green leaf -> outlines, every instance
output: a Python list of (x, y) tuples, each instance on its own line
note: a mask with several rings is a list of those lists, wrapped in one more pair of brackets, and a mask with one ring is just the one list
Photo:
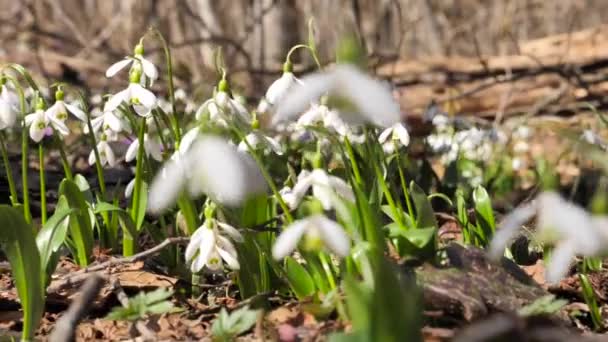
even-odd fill
[(312, 278), (306, 269), (301, 265), (297, 261), (291, 257), (285, 257), (285, 268), (289, 283), (296, 296), (300, 299), (313, 295), (315, 292), (315, 284)]
[(136, 320), (144, 318), (150, 314), (161, 314), (181, 311), (181, 309), (174, 306), (168, 299), (173, 295), (173, 291), (163, 288), (159, 288), (150, 292), (141, 292), (129, 299), (128, 305), (125, 307), (116, 307), (107, 315), (106, 319), (119, 320)]
[(94, 241), (90, 215), (89, 214), (89, 206), (85, 199), (85, 197), (78, 186), (72, 181), (65, 179), (61, 182), (59, 189), (59, 196), (63, 195), (67, 200), (69, 207), (75, 210), (70, 216), (69, 232), (75, 245), (77, 254), (76, 259), (80, 266), (84, 266), (88, 265), (92, 251)]
[(482, 186), (478, 186), (473, 193), (473, 198), (475, 205), (475, 210), (477, 221), (478, 226), (482, 235), (481, 237), (484, 244), (487, 244), (493, 235), (495, 230), (495, 220), (493, 212), (492, 205), (490, 198), (486, 190)]
[(85, 200), (89, 203), (93, 203), (94, 199), (93, 194), (91, 190), (90, 185), (86, 179), (85, 177), (80, 174), (76, 174), (73, 179), (74, 182), (78, 187), (85, 197)]
[(69, 221), (68, 216), (75, 211), (69, 207), (65, 196), (60, 196), (56, 206), (54, 214), (49, 218), (36, 237), (36, 243), (40, 252), (41, 260), (41, 267), (51, 273), (46, 274), (50, 276), (54, 270), (54, 267), (48, 267), (53, 253), (56, 253), (64, 242), (66, 237)]
[(423, 190), (415, 183), (411, 181), (410, 186), (410, 191), (416, 210), (416, 216), (417, 227), (422, 228), (434, 227), (437, 228), (437, 223), (433, 209), (431, 204), (427, 196)]
[(23, 310), (23, 327), (22, 340), (32, 340), (40, 322), (43, 313), (45, 297), (44, 288), (45, 277), (40, 262), (40, 256), (31, 225), (27, 224), (21, 211), (6, 205), (0, 205), (0, 245), (10, 263), (13, 277)]
[[(144, 220), (147, 208), (148, 194), (148, 186), (146, 182), (142, 180), (140, 190), (138, 198), (139, 199), (137, 213), (137, 217), (133, 218), (133, 220), (135, 223), (135, 227), (137, 231), (140, 231)], [(133, 198), (135, 198), (135, 194), (133, 194)]]
[(427, 228), (422, 228), (407, 230), (402, 232), (401, 236), (405, 237), (406, 239), (417, 247), (422, 249), (429, 245), (429, 243), (434, 243), (435, 236), (437, 229), (433, 227)]
[(230, 313), (230, 315), (223, 307), (212, 326), (211, 332), (215, 341), (232, 341), (235, 337), (244, 333), (252, 328), (256, 322), (258, 317), (258, 311), (249, 309), (247, 305)]
[(129, 213), (125, 210), (115, 205), (105, 202), (98, 202), (95, 207), (94, 212), (95, 214), (99, 214), (105, 212), (113, 212), (117, 214), (122, 228), (124, 233), (133, 239), (137, 236), (137, 232), (135, 224), (132, 219)]

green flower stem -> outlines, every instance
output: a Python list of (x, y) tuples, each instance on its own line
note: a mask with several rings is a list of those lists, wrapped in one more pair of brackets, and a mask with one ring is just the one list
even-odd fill
[(104, 177), (103, 168), (100, 161), (99, 152), (97, 148), (97, 143), (95, 135), (90, 118), (91, 117), (87, 116), (87, 125), (95, 158), (96, 170), (98, 178), (99, 185), (102, 197), (105, 201), (106, 186)]
[(344, 144), (346, 148), (347, 155), (351, 162), (352, 168), (353, 174), (354, 172), (355, 179), (358, 184), (362, 184), (362, 181), (357, 161), (356, 160), (352, 146), (348, 138), (345, 135), (344, 140)]
[(28, 128), (23, 121), (22, 130), (22, 162), (22, 190), (23, 202), (24, 216), (27, 223), (31, 223), (32, 219), (29, 199), (28, 176), (28, 139), (29, 137), (28, 132)]
[[(402, 164), (401, 157), (396, 145), (396, 149), (397, 167), (398, 169), (400, 180), (405, 199), (408, 212), (409, 216), (414, 219), (414, 213), (410, 198), (409, 191), (402, 168)], [(395, 145), (398, 143), (395, 140)]]
[[(165, 138), (161, 132), (159, 132), (158, 136), (161, 141), (164, 153), (167, 154), (169, 153), (168, 145), (165, 139)], [(157, 116), (156, 115), (152, 115), (154, 122), (157, 127), (161, 127)]]
[(154, 28), (151, 30), (156, 34), (160, 41), (164, 51), (167, 71), (168, 84), (169, 96), (170, 101), (172, 110), (172, 114), (170, 117), (173, 127), (173, 132), (175, 136), (175, 141), (177, 145), (181, 139), (181, 133), (178, 121), (176, 117), (176, 106), (174, 86), (173, 80), (172, 61), (170, 49), (164, 37), (158, 29)]
[(331, 262), (328, 258), (326, 253), (319, 253), (318, 256), (322, 267), (326, 275), (329, 285), (332, 290), (336, 288), (336, 282), (334, 274), (332, 269)]
[(241, 133), (238, 129), (234, 128), (234, 130), (238, 136), (247, 146), (248, 150), (250, 154), (254, 159), (261, 171), (263, 176), (270, 187), (273, 194), (277, 200), (284, 213), (286, 220), (288, 224), (293, 222), (294, 220), (287, 205), (280, 194), (277, 187), (269, 173), (265, 165), (253, 147), (249, 143)]
[(44, 152), (44, 148), (42, 144), (38, 144), (39, 164), (40, 191), (41, 205), (41, 222), (43, 226), (47, 220), (47, 212), (46, 193), (45, 170)]
[(10, 162), (8, 156), (8, 154), (5, 142), (5, 136), (2, 132), (0, 135), (0, 146), (2, 154), (3, 162), (5, 167), (5, 171), (7, 176), (7, 180), (9, 184), (10, 197), (11, 203), (15, 207), (18, 203), (18, 197), (15, 182), (13, 176), (13, 172), (10, 166)]
[(183, 215), (186, 222), (188, 232), (187, 232), (190, 237), (197, 229), (200, 225), (196, 208), (192, 200), (188, 197), (186, 193), (184, 193), (179, 196), (177, 203), (179, 208)]
[[(145, 150), (144, 137), (146, 129), (146, 119), (142, 117), (138, 137), (139, 144), (137, 153), (135, 181), (131, 211), (131, 216), (135, 223), (139, 215), (139, 209), (140, 195), (143, 179), (143, 174), (144, 154)], [(123, 256), (132, 256), (135, 252), (135, 241), (136, 237), (131, 238), (124, 234), (123, 237)]]
[(64, 146), (64, 141), (60, 139), (59, 148), (59, 150), (62, 161), (65, 177), (69, 180), (73, 180), (73, 176), (70, 165), (68, 161)]

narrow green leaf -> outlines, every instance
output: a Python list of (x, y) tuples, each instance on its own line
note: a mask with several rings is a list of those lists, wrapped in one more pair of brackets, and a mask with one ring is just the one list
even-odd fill
[(75, 210), (70, 216), (69, 232), (75, 245), (77, 253), (76, 260), (80, 266), (84, 266), (88, 265), (92, 251), (94, 241), (90, 215), (89, 214), (89, 206), (85, 199), (85, 197), (78, 186), (72, 181), (65, 179), (61, 182), (59, 189), (59, 194), (64, 195), (67, 200), (69, 207)]
[(294, 259), (291, 257), (285, 257), (285, 268), (287, 277), (292, 289), (297, 297), (300, 299), (302, 299), (315, 293), (315, 285), (313, 280), (307, 270)]
[(489, 240), (490, 240), (494, 233), (495, 229), (495, 220), (493, 212), (492, 205), (490, 198), (486, 190), (482, 186), (478, 186), (473, 193), (473, 198), (475, 206), (475, 210), (477, 221), (478, 226), (481, 231), (479, 232), (484, 235), (481, 237), (485, 245)]
[(67, 233), (68, 225), (69, 221), (68, 216), (75, 211), (69, 207), (65, 196), (60, 196), (53, 214), (42, 228), (36, 237), (36, 243), (41, 255), (41, 267), (50, 271), (47, 267), (53, 253), (57, 252), (65, 240)]
[(129, 237), (133, 238), (137, 236), (137, 232), (135, 224), (132, 219), (129, 213), (125, 210), (113, 204), (105, 202), (98, 202), (95, 207), (94, 213), (99, 214), (105, 212), (113, 212), (117, 214), (120, 222), (120, 224), (123, 229), (123, 233), (127, 234)]
[(0, 205), (0, 245), (11, 265), (12, 273), (23, 310), (23, 327), (22, 340), (32, 340), (40, 322), (43, 313), (45, 297), (43, 284), (45, 279), (41, 265), (40, 255), (32, 231), (31, 225), (27, 224), (21, 211), (7, 205)]
[(433, 209), (431, 204), (427, 196), (423, 190), (415, 183), (411, 181), (410, 186), (410, 191), (416, 210), (416, 220), (418, 228), (426, 228), (433, 227), (437, 228), (437, 223)]

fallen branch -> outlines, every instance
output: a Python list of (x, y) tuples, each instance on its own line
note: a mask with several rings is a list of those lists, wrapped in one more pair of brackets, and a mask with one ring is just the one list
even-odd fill
[(75, 340), (75, 332), (78, 324), (86, 314), (91, 307), (90, 303), (96, 298), (103, 285), (105, 279), (95, 274), (91, 274), (81, 288), (81, 294), (72, 303), (64, 315), (63, 315), (58, 319), (54, 329), (49, 337), (49, 341), (53, 342), (58, 341), (71, 341)]
[(50, 293), (56, 292), (73, 284), (80, 282), (90, 274), (97, 272), (99, 276), (104, 277), (106, 276), (99, 272), (122, 264), (133, 263), (159, 253), (167, 246), (175, 244), (184, 244), (191, 240), (187, 237), (172, 237), (166, 239), (158, 245), (129, 257), (117, 258), (95, 265), (87, 267), (78, 271), (68, 274), (47, 288), (47, 292)]

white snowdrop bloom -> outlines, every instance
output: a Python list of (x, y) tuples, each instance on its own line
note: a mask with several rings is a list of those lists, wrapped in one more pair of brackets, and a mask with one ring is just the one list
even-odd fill
[[(111, 78), (120, 71), (134, 63), (138, 63), (143, 71), (143, 75), (151, 80), (152, 84), (158, 77), (158, 71), (155, 65), (143, 56), (144, 50), (143, 44), (140, 42), (134, 49), (134, 57), (128, 57), (111, 65), (106, 72), (106, 77)], [(146, 84), (145, 83), (145, 78), (142, 78), (142, 83)]]
[(280, 101), (282, 100), (291, 88), (293, 86), (296, 84), (302, 85), (302, 82), (297, 78), (295, 76), (289, 67), (283, 73), (281, 77), (273, 82), (269, 87), (265, 95), (265, 100), (272, 106), (276, 105)]
[(238, 101), (230, 97), (227, 91), (228, 88), (226, 80), (222, 80), (218, 86), (218, 90), (212, 98), (207, 100), (200, 106), (195, 115), (197, 120), (200, 120), (207, 112), (211, 121), (225, 127), (228, 121), (237, 120), (248, 125), (251, 123), (251, 117), (247, 109)]
[(204, 266), (213, 271), (217, 271), (223, 268), (222, 260), (233, 270), (239, 270), (240, 266), (236, 249), (228, 237), (232, 238), (235, 242), (242, 242), (243, 238), (236, 228), (211, 218), (205, 220), (202, 226), (197, 229), (191, 237), (185, 252), (185, 257), (186, 261), (191, 263), (191, 271), (194, 273), (199, 272)]
[(3, 83), (0, 87), (0, 130), (2, 130), (14, 126), (19, 112), (19, 101), (18, 97), (13, 90)]
[(105, 109), (107, 111), (113, 111), (119, 107), (123, 102), (133, 106), (137, 114), (141, 116), (147, 116), (152, 108), (156, 105), (156, 96), (150, 91), (146, 89), (137, 82), (130, 82), (127, 88), (111, 96), (106, 104)]
[(280, 196), (291, 211), (297, 208), (301, 199), (297, 198), (293, 191), (290, 187), (286, 186), (279, 191)]
[(312, 74), (301, 79), (301, 84), (294, 84), (280, 102), (276, 104), (277, 110), (272, 120), (273, 124), (286, 120), (290, 120), (304, 112), (313, 102), (317, 102), (321, 96), (328, 94), (330, 103), (334, 100), (341, 105), (340, 112), (342, 120), (352, 124), (371, 123), (381, 127), (388, 127), (400, 121), (400, 108), (393, 98), (390, 89), (380, 82), (371, 78), (351, 65), (341, 64), (323, 72)]
[(304, 129), (308, 126), (312, 126), (321, 124), (326, 128), (339, 134), (341, 137), (348, 136), (351, 131), (350, 127), (344, 122), (337, 111), (331, 110), (325, 105), (321, 105), (313, 103), (308, 110), (301, 115), (296, 122), (296, 129)]
[[(114, 167), (117, 163), (114, 152), (108, 142), (104, 140), (100, 140), (97, 144), (97, 148), (100, 160), (100, 164), (103, 166), (109, 165), (110, 167)], [(89, 155), (88, 160), (89, 165), (94, 165), (96, 160), (94, 150), (91, 150)]]
[(278, 155), (283, 155), (283, 150), (279, 142), (275, 139), (271, 137), (265, 135), (256, 130), (250, 133), (240, 142), (238, 146), (238, 150), (242, 152), (248, 152), (249, 150), (247, 143), (251, 146), (251, 148), (256, 149), (261, 145), (269, 148), (273, 152)]
[(185, 190), (192, 196), (196, 196), (205, 193), (215, 201), (230, 206), (237, 206), (252, 194), (266, 192), (266, 185), (260, 170), (250, 156), (239, 151), (222, 138), (211, 135), (200, 135), (184, 154), (176, 153), (178, 157), (167, 162), (151, 184), (149, 199), (149, 211), (158, 212), (168, 207), (174, 203), (181, 192)]
[(312, 187), (313, 196), (319, 200), (325, 210), (330, 210), (333, 206), (333, 199), (334, 193), (345, 199), (354, 202), (355, 199), (354, 194), (351, 188), (345, 181), (338, 177), (330, 175), (323, 169), (315, 169), (311, 172), (304, 170), (301, 172), (296, 183), (293, 188), (293, 195), (295, 196), (294, 203), (299, 204), (308, 190)]
[(525, 140), (531, 137), (533, 132), (531, 128), (528, 126), (524, 125), (520, 125), (515, 129), (513, 133), (513, 137), (514, 139), (518, 139)]
[[(123, 132), (130, 133), (132, 132), (131, 127), (129, 123), (122, 115), (118, 115), (113, 111), (105, 111), (98, 116), (91, 120), (91, 125), (95, 133), (102, 131), (112, 130), (115, 133), (119, 133)], [(88, 133), (88, 126), (85, 124), (84, 133)]]
[(185, 102), (187, 99), (187, 95), (185, 90), (181, 88), (178, 88), (174, 93), (174, 97), (176, 100)]
[(330, 251), (340, 257), (345, 257), (349, 254), (350, 248), (350, 239), (342, 227), (336, 222), (320, 214), (317, 214), (294, 222), (285, 228), (285, 229), (278, 237), (272, 249), (272, 254), (275, 259), (279, 260), (291, 254), (297, 247), (301, 239), (304, 238), (305, 248), (312, 250), (318, 249), (321, 245), (325, 245)]
[(503, 254), (506, 247), (521, 226), (536, 215), (537, 219), (536, 237), (541, 242), (550, 243), (554, 245), (546, 272), (546, 278), (551, 283), (557, 282), (567, 274), (572, 259), (577, 255), (589, 257), (604, 254), (608, 247), (608, 216), (593, 216), (582, 208), (565, 200), (558, 194), (554, 192), (542, 192), (533, 202), (520, 206), (504, 218), (491, 243), (488, 253), (494, 258), (500, 258)]
[(50, 107), (46, 111), (46, 115), (53, 117), (64, 122), (68, 119), (68, 113), (72, 114), (82, 122), (87, 122), (87, 116), (85, 112), (76, 105), (69, 104), (64, 102), (64, 92), (60, 89), (56, 91), (55, 96), (56, 102)]
[(447, 115), (441, 114), (437, 114), (433, 117), (432, 122), (433, 126), (435, 126), (436, 130), (439, 131), (445, 131), (450, 125), (450, 119)]
[[(154, 136), (154, 137), (147, 133), (144, 136), (144, 149), (146, 156), (150, 157), (151, 156), (154, 160), (161, 161), (163, 160), (161, 143), (159, 142), (158, 137)], [(127, 150), (125, 156), (125, 161), (130, 162), (136, 159), (139, 146), (139, 139), (136, 138), (130, 145)]]
[(586, 142), (590, 144), (595, 145), (603, 149), (607, 149), (608, 145), (604, 139), (603, 139), (598, 135), (592, 131), (588, 129), (585, 129), (581, 135), (581, 139)]
[(57, 131), (63, 135), (69, 135), (70, 132), (67, 126), (60, 120), (54, 117), (47, 115), (39, 106), (34, 113), (29, 114), (25, 116), (25, 123), (29, 128), (29, 134), (32, 140), (36, 142), (40, 142), (47, 133), (47, 129), (51, 128)]
[(397, 123), (390, 127), (385, 129), (379, 136), (378, 141), (382, 144), (384, 149), (386, 153), (393, 153), (395, 148), (395, 142), (401, 143), (401, 146), (408, 146), (410, 141), (410, 136), (405, 126), (401, 123)]

